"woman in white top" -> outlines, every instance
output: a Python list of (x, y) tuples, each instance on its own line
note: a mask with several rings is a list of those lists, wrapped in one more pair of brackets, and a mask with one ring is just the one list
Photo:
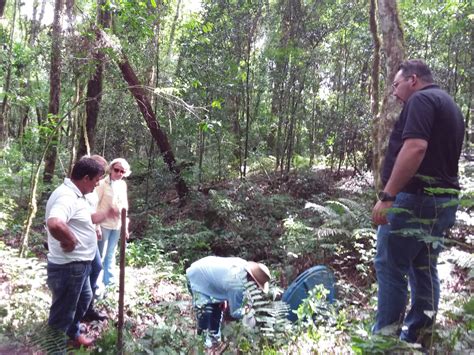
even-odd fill
[[(110, 164), (108, 170), (109, 174), (106, 178), (102, 180), (96, 189), (99, 201), (97, 211), (103, 211), (115, 206), (120, 212), (123, 208), (128, 211), (127, 184), (122, 178), (127, 177), (131, 174), (130, 166), (124, 158), (116, 158)], [(115, 277), (114, 273), (115, 265), (115, 256), (117, 244), (120, 237), (121, 221), (120, 216), (116, 218), (107, 219), (100, 223), (102, 231), (102, 240), (98, 240), (98, 247), (102, 258), (103, 266), (103, 283), (106, 286), (115, 282)], [(128, 221), (125, 230), (125, 236), (128, 240)]]

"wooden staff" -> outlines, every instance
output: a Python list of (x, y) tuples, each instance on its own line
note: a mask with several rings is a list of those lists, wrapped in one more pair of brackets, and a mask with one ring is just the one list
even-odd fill
[(118, 354), (123, 354), (123, 335), (124, 313), (124, 300), (125, 278), (125, 261), (126, 239), (126, 210), (122, 208), (121, 213), (121, 221), (120, 244), (120, 264), (119, 287), (119, 298), (118, 321), (118, 331), (117, 346)]

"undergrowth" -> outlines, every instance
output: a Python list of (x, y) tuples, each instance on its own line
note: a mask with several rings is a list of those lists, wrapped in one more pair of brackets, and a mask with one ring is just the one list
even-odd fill
[[(371, 203), (365, 195), (335, 194), (329, 198), (324, 180), (313, 189), (304, 184), (310, 180), (301, 177), (300, 182), (280, 183), (280, 190), (276, 191), (275, 183), (236, 183), (223, 189), (208, 189), (206, 195), (193, 194), (183, 213), (172, 205), (162, 205), (159, 210), (149, 214), (143, 225), (143, 233), (128, 244), (127, 252), (124, 350), (126, 354), (160, 354), (203, 353), (202, 340), (195, 332), (195, 322), (190, 296), (187, 291), (184, 270), (190, 263), (206, 255), (237, 256), (266, 263), (272, 271), (272, 292), (265, 296), (248, 284), (249, 302), (257, 320), (257, 326), (251, 329), (240, 322), (225, 323), (223, 334), (228, 345), (227, 352), (278, 354), (295, 353), (352, 353), (363, 354), (395, 351), (412, 353), (421, 350), (389, 337), (370, 335), (376, 301), (376, 288), (372, 262), (375, 251), (375, 232), (369, 220)], [(34, 333), (46, 323), (51, 298), (45, 283), (45, 262), (36, 258), (18, 259), (15, 250), (0, 243), (0, 342), (18, 342), (36, 347), (41, 345), (34, 341)], [(463, 352), (474, 348), (474, 306), (469, 285), (474, 267), (469, 227), (468, 223), (454, 230), (454, 237), (461, 242), (443, 254), (446, 261), (454, 265), (453, 273), (457, 276), (456, 284), (444, 281), (440, 309), (432, 340), (432, 350), (439, 352)], [(329, 265), (337, 277), (337, 301), (331, 305), (325, 301), (325, 289), (313, 289), (298, 310), (298, 322), (290, 323), (285, 318), (286, 307), (279, 301), (279, 294), (303, 271), (317, 264)], [(117, 288), (110, 288), (106, 298), (97, 302), (97, 306), (109, 315), (109, 323), (88, 325), (87, 331), (97, 338), (94, 353), (113, 353), (116, 349), (116, 325), (118, 302)], [(31, 240), (31, 250), (40, 251), (43, 238), (38, 227)], [(3, 220), (13, 232), (14, 218)], [(472, 215), (467, 204), (462, 212)]]

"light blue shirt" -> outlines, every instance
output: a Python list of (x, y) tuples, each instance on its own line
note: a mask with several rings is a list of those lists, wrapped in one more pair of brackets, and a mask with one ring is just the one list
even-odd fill
[(243, 295), (247, 278), (247, 273), (245, 269), (247, 261), (237, 257), (225, 257), (209, 256), (196, 261), (185, 271), (193, 294), (193, 301), (195, 306), (199, 306), (211, 303), (218, 303), (226, 301), (228, 302), (230, 314), (233, 318), (242, 318), (242, 311)]

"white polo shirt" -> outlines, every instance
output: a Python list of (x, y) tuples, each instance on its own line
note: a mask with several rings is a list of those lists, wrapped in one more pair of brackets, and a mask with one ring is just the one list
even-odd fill
[(49, 251), (47, 257), (49, 262), (56, 264), (64, 264), (76, 261), (89, 261), (95, 258), (97, 242), (95, 227), (92, 222), (91, 213), (91, 206), (79, 189), (70, 179), (66, 178), (63, 183), (53, 192), (47, 202), (45, 218), (46, 222), (50, 218), (57, 218), (65, 222), (77, 239), (78, 243), (73, 251), (68, 253), (63, 251), (58, 240), (51, 236), (48, 229), (48, 243)]

